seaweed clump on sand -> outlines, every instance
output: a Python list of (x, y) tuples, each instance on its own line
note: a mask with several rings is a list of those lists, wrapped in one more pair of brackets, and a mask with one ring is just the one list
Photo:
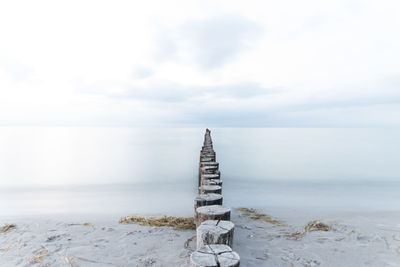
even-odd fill
[(298, 239), (304, 236), (306, 232), (319, 231), (329, 231), (331, 230), (330, 226), (318, 220), (315, 220), (310, 222), (301, 230), (303, 231), (293, 233), (288, 235), (288, 236), (293, 238)]
[(194, 221), (195, 220), (191, 217), (172, 217), (168, 216), (158, 217), (153, 217), (131, 216), (127, 216), (120, 219), (119, 223), (124, 224), (128, 224), (132, 223), (144, 226), (154, 226), (159, 227), (166, 226), (171, 227), (176, 230), (183, 229), (196, 229)]
[(241, 208), (236, 208), (240, 211), (242, 211), (244, 216), (248, 217), (253, 220), (266, 222), (277, 226), (286, 226), (285, 224), (277, 220), (271, 218), (269, 215), (259, 212), (255, 209), (240, 207)]
[(50, 255), (50, 251), (46, 247), (42, 245), (41, 248), (36, 251), (37, 253), (29, 262), (30, 264), (41, 263), (42, 263), (42, 259)]
[(14, 224), (5, 224), (5, 225), (0, 227), (0, 233), (5, 233), (13, 229), (15, 229), (18, 227)]

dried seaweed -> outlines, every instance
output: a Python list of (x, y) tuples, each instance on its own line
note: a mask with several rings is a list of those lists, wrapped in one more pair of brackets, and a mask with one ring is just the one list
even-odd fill
[(196, 235), (190, 238), (185, 241), (184, 246), (185, 249), (189, 249), (189, 245), (191, 241), (192, 242), (195, 238), (196, 240)]
[(171, 227), (176, 230), (181, 229), (195, 229), (195, 225), (194, 221), (192, 217), (169, 217), (165, 216), (163, 217), (150, 217), (132, 216), (128, 216), (120, 219), (119, 223), (124, 224), (128, 224), (133, 223), (145, 226), (155, 226), (159, 227), (166, 226)]
[(66, 263), (70, 265), (70, 267), (78, 267), (77, 263), (76, 262), (73, 257), (67, 257), (66, 255), (59, 253), (59, 255)]
[(14, 224), (5, 224), (5, 225), (0, 227), (0, 233), (5, 233), (13, 229), (15, 229), (18, 227)]
[(329, 231), (332, 229), (328, 225), (318, 220), (315, 220), (310, 222), (301, 230), (303, 231), (293, 233), (288, 235), (288, 237), (292, 237), (296, 239), (298, 239), (304, 236), (306, 232), (319, 231)]
[(285, 224), (277, 220), (271, 218), (269, 215), (259, 212), (255, 209), (241, 207), (237, 209), (243, 212), (245, 216), (246, 216), (253, 220), (266, 222), (277, 226), (286, 226)]
[(37, 263), (41, 263), (43, 258), (48, 256), (50, 253), (50, 252), (46, 247), (42, 245), (40, 251), (39, 249), (38, 253), (28, 262), (32, 264)]
[(93, 224), (89, 222), (85, 222), (83, 223), (71, 223), (67, 225), (69, 226), (93, 226)]

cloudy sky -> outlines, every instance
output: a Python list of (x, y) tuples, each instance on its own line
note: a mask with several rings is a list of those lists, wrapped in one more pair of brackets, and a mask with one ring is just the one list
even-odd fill
[(400, 4), (396, 1), (355, 1), (349, 0), (317, 1), (232, 1), (187, 1), (85, 1), (1, 1), (0, 6), (0, 125), (142, 126), (281, 127), (343, 127), (400, 126)]

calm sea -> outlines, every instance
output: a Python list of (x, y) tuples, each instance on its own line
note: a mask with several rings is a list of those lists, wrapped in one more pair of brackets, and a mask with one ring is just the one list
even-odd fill
[[(0, 211), (1, 215), (54, 214), (158, 214), (191, 215), (196, 192), (197, 166), (205, 128), (149, 128), (143, 129), (131, 128), (39, 127), (0, 127)], [(225, 204), (233, 207), (278, 208), (292, 209), (303, 208), (353, 211), (352, 210), (381, 211), (400, 210), (400, 129), (251, 128), (218, 128), (211, 131), (224, 184), (223, 191)]]

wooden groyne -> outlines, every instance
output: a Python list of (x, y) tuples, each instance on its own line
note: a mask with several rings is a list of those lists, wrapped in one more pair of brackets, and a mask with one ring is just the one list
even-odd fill
[(200, 152), (200, 159), (198, 175), (198, 185), (199, 195), (195, 198), (194, 205), (194, 219), (196, 224), (197, 240), (197, 250), (191, 254), (190, 261), (191, 267), (201, 267), (205, 266), (212, 267), (238, 267), (240, 264), (240, 258), (238, 254), (232, 250), (234, 231), (234, 224), (230, 221), (231, 211), (229, 207), (223, 206), (222, 185), (221, 174), (219, 170), (219, 164), (216, 160), (216, 154), (213, 148), (210, 129), (206, 129), (203, 146)]

